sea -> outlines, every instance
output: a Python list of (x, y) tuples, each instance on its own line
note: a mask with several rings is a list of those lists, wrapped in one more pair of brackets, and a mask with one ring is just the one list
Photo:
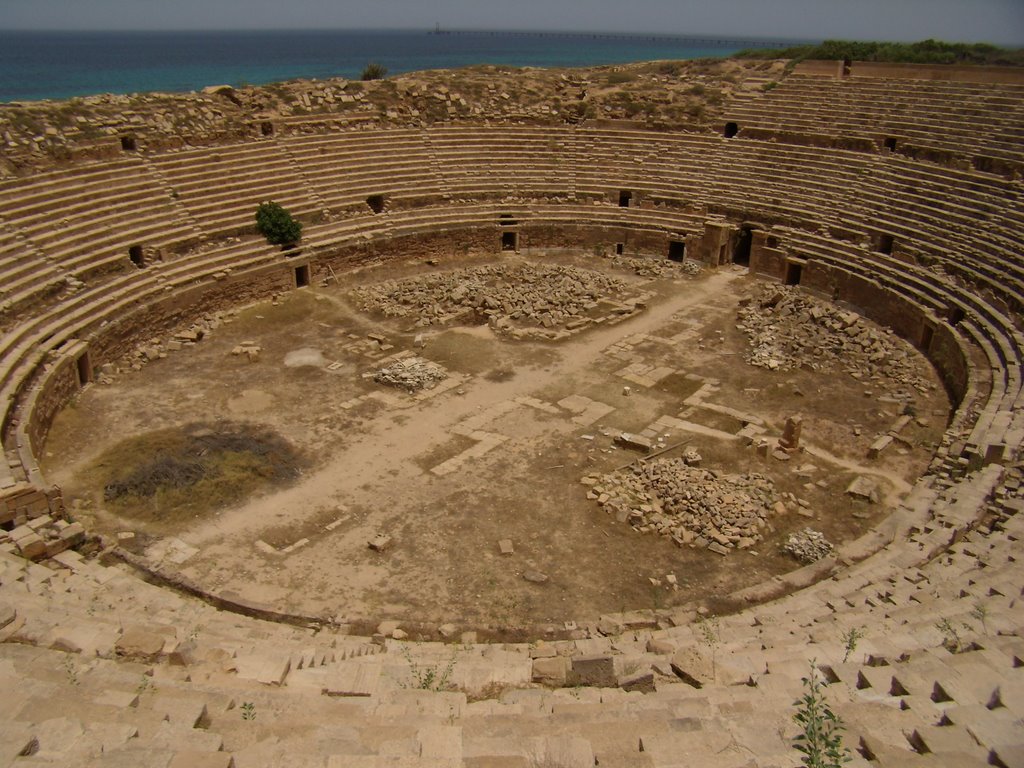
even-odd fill
[(0, 31), (0, 102), (59, 99), (103, 93), (182, 92), (198, 90), (210, 85), (254, 85), (299, 78), (356, 78), (370, 61), (385, 66), (389, 74), (481, 64), (533, 67), (606, 65), (639, 61), (725, 57), (745, 47), (787, 45), (795, 42), (679, 35), (486, 31), (448, 31), (435, 29), (416, 31), (373, 30), (154, 32), (76, 32)]

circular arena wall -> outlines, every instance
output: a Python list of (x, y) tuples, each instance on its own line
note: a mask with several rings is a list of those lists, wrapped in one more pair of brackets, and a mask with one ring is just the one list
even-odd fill
[[(1006, 766), (1020, 749), (1020, 599), (1020, 448), (1024, 438), (1021, 386), (1024, 210), (1019, 172), (1024, 160), (1020, 137), (977, 138), (964, 99), (976, 104), (990, 85), (951, 81), (941, 90), (890, 73), (846, 83), (845, 104), (869, 104), (881, 90), (901, 92), (943, 117), (935, 123), (881, 131), (841, 126), (825, 139), (814, 132), (834, 117), (835, 104), (813, 98), (814, 88), (832, 89), (834, 79), (802, 74), (758, 100), (735, 103), (729, 132), (652, 131), (628, 124), (556, 126), (466, 125), (314, 132), (260, 129), (256, 138), (208, 147), (141, 151), (125, 144), (123, 154), (0, 182), (0, 263), (4, 272), (0, 382), (6, 462), (0, 465), (0, 522), (12, 530), (63, 508), (59, 490), (48, 486), (36, 462), (55, 414), (103, 367), (152, 337), (188, 326), (193, 317), (327, 280), (340, 280), (355, 267), (413, 256), (444, 262), (446, 255), (562, 247), (615, 250), (659, 260), (681, 254), (712, 269), (738, 261), (765, 280), (800, 286), (893, 329), (929, 356), (957, 407), (927, 473), (888, 523), (832, 560), (740, 595), (752, 602), (804, 589), (728, 619), (724, 670), (679, 655), (700, 646), (701, 625), (619, 624), (621, 652), (596, 631), (550, 653), (560, 666), (524, 648), (509, 648), (513, 661), (465, 661), (464, 689), (541, 681), (631, 687), (621, 654), (675, 674), (691, 690), (705, 685), (715, 699), (706, 716), (736, 722), (730, 683), (747, 682), (756, 706), (788, 707), (810, 643), (817, 643), (819, 667), (843, 698), (862, 761), (888, 765), (945, 749), (926, 723), (971, 733), (970, 754)], [(9, 585), (33, 582), (25, 565), (0, 594), (22, 617), (5, 622), (3, 633), (37, 647), (168, 661), (166, 649), (143, 654), (128, 641), (61, 643), (42, 630), (47, 597), (31, 590), (20, 599)], [(283, 253), (253, 235), (250, 219), (258, 201), (279, 201), (306, 223), (300, 248)], [(889, 700), (884, 716), (910, 724), (914, 737), (870, 732), (875, 712), (857, 692), (883, 693), (878, 660), (894, 680), (884, 696), (905, 703), (921, 675), (943, 691), (927, 686), (928, 715)], [(994, 630), (980, 633), (969, 650), (940, 627), (975, 610), (981, 600), (992, 600)], [(573, 765), (594, 764), (603, 742), (562, 744), (555, 733), (540, 728), (536, 749), (551, 760), (565, 748)], [(627, 755), (663, 766), (677, 742), (653, 732)], [(469, 731), (444, 731), (446, 765), (468, 764)], [(851, 659), (840, 639), (867, 622), (875, 656)], [(987, 109), (1024, 111), (1024, 84), (1003, 84)], [(321, 690), (389, 702), (377, 688), (333, 680)], [(977, 728), (953, 714), (941, 723), (941, 701), (981, 707)], [(240, 660), (233, 671), (248, 685), (281, 684), (290, 674), (251, 674)], [(968, 650), (978, 671), (974, 688), (956, 671)], [(710, 764), (739, 765), (702, 740)], [(1003, 676), (1001, 705), (993, 707), (991, 676)], [(261, 616), (259, 608), (221, 600), (219, 605)], [(494, 755), (518, 755), (512, 745), (491, 745)], [(455, 728), (430, 715), (424, 729)], [(745, 733), (735, 737), (757, 757), (758, 748)], [(418, 757), (436, 736), (420, 732)], [(646, 676), (636, 689), (659, 694)], [(392, 639), (367, 646), (395, 650)], [(453, 720), (464, 717), (465, 693)], [(131, 623), (147, 623), (144, 609)]]

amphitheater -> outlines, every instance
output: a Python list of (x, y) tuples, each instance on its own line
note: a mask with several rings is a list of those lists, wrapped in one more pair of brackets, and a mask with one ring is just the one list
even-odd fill
[[(531, 768), (801, 765), (793, 707), (814, 667), (856, 766), (1024, 766), (1024, 592), (1021, 448), (1024, 273), (1024, 74), (1011, 69), (812, 61), (663, 65), (568, 71), (476, 69), (411, 75), (363, 85), (336, 81), (0, 106), (0, 375), (4, 460), (0, 466), (0, 766), (421, 766)], [(259, 494), (208, 520), (150, 526), (113, 515), (82, 489), (81, 467), (123, 436), (217, 418), (265, 423), (318, 458), (295, 485)], [(630, 468), (649, 473), (684, 455), (692, 468), (758, 471), (777, 479), (768, 519), (744, 528), (667, 528), (660, 507), (616, 508), (608, 475)], [(305, 223), (300, 246), (282, 251), (255, 234), (253, 210), (272, 198)], [(779, 339), (820, 318), (867, 350), (811, 345), (788, 366)], [(803, 567), (776, 552), (784, 535), (808, 525), (824, 531), (836, 548)], [(429, 362), (444, 366), (438, 386), (407, 393), (372, 381), (383, 365), (429, 373)], [(465, 298), (463, 284), (484, 274), (534, 310)], [(775, 310), (774, 342), (760, 327)]]

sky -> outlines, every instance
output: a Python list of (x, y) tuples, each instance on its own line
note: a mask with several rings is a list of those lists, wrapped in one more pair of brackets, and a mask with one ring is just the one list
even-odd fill
[(182, 29), (378, 29), (433, 28), (436, 23), (451, 29), (496, 29), (651, 32), (812, 39), (832, 38), (910, 41), (931, 38), (959, 41), (1024, 45), (1024, 0), (4, 0), (0, 0), (0, 30), (25, 29), (71, 30)]

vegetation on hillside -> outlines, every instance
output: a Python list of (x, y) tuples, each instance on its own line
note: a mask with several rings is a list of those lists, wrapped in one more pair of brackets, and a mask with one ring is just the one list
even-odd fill
[(840, 40), (827, 40), (818, 45), (803, 45), (780, 49), (747, 49), (736, 53), (737, 58), (811, 60), (843, 60), (900, 63), (943, 64), (1011, 65), (1024, 66), (1024, 49), (1008, 49), (984, 43), (954, 43), (930, 39), (913, 43), (850, 41)]
[(385, 78), (387, 74), (387, 68), (380, 64), (375, 62), (371, 62), (363, 69), (360, 78), (363, 81), (368, 81), (379, 80)]

